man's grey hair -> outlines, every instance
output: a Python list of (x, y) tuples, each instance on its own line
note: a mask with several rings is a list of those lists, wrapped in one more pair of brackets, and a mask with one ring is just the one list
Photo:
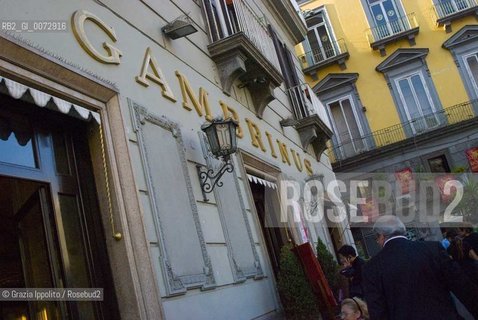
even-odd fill
[(406, 234), (406, 228), (402, 221), (398, 217), (391, 215), (386, 215), (377, 219), (373, 227), (374, 234), (381, 234), (385, 236), (385, 238), (390, 238), (395, 236), (404, 235)]

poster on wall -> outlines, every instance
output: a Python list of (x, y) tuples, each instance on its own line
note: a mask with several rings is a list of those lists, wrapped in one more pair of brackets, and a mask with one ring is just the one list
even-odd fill
[(445, 186), (447, 182), (456, 180), (456, 177), (452, 174), (445, 174), (447, 175), (443, 175), (435, 177), (435, 182), (440, 192), (441, 201), (444, 203), (448, 203), (452, 201), (455, 197), (456, 193), (456, 188), (451, 188), (447, 194), (445, 191)]
[(406, 168), (399, 171), (395, 172), (395, 177), (399, 184), (401, 188), (401, 194), (403, 195), (415, 191), (415, 182), (413, 176), (412, 171), (410, 168)]
[(478, 147), (474, 147), (474, 148), (467, 149), (465, 152), (469, 163), (471, 172), (478, 172)]
[(370, 222), (375, 221), (379, 216), (379, 205), (377, 201), (371, 196), (370, 196), (366, 198), (365, 204), (363, 204), (359, 205), (362, 215), (362, 216), (367, 217), (367, 221)]

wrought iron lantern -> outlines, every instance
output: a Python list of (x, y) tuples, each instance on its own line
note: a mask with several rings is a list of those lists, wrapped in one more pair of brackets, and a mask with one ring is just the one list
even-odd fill
[(213, 169), (204, 170), (201, 166), (198, 166), (198, 170), (201, 187), (204, 199), (204, 201), (208, 201), (206, 194), (212, 192), (216, 186), (222, 187), (223, 183), (219, 180), (225, 172), (231, 173), (234, 169), (233, 163), (230, 157), (237, 149), (237, 144), (236, 129), (238, 125), (237, 122), (232, 119), (222, 120), (224, 119), (215, 119), (211, 122), (206, 123), (200, 128), (206, 135), (209, 145), (211, 153), (218, 159), (222, 160), (223, 164), (221, 168), (215, 173)]

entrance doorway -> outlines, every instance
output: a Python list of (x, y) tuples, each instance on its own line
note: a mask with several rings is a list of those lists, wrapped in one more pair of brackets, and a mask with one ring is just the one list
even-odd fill
[(260, 223), (262, 231), (274, 274), (277, 278), (280, 268), (280, 258), (281, 248), (288, 243), (287, 227), (282, 226), (286, 224), (280, 222), (279, 216), (280, 212), (279, 204), (279, 200), (275, 189), (270, 189), (262, 185), (251, 182), (249, 183), (256, 210)]
[(0, 269), (0, 288), (104, 288), (104, 301), (64, 301), (60, 302), (44, 301), (12, 302), (0, 301), (0, 319), (42, 320), (61, 319), (119, 319), (114, 293), (102, 226), (98, 207), (89, 151), (87, 130), (90, 124), (1, 95), (0, 96), (0, 191)]
[[(0, 176), (0, 218), (2, 222), (0, 226), (0, 288), (52, 288), (61, 277), (55, 261), (49, 257), (58, 257), (57, 239), (53, 238), (52, 228), (51, 203), (49, 203), (46, 185), (36, 182)], [(58, 319), (61, 313), (59, 303), (44, 301), (33, 301), (29, 303), (25, 301), (5, 301), (0, 306), (2, 319)]]

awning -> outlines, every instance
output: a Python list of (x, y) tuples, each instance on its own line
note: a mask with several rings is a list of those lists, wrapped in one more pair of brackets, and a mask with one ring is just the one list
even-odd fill
[(274, 183), (263, 179), (258, 177), (251, 174), (247, 174), (248, 178), (249, 181), (254, 183), (268, 187), (272, 189), (277, 189), (277, 185)]
[(71, 103), (59, 98), (27, 86), (4, 77), (0, 76), (0, 93), (7, 94), (15, 99), (19, 99), (33, 103), (39, 107), (43, 107), (77, 118), (87, 121), (93, 120), (100, 125), (101, 119), (99, 113), (91, 111), (83, 107)]

